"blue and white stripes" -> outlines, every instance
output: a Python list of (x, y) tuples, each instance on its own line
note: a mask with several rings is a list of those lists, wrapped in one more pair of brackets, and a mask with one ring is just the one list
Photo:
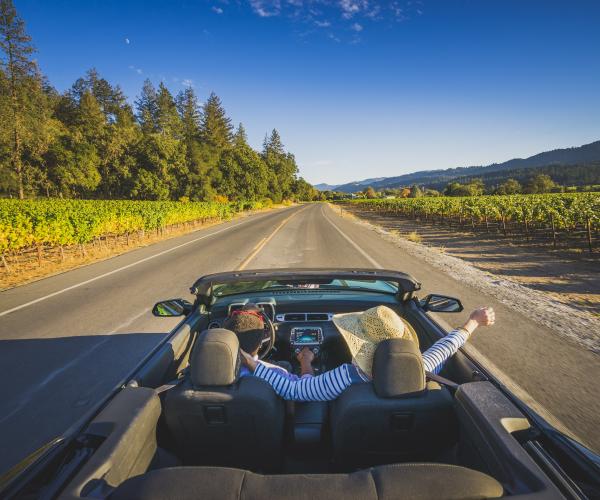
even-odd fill
[[(365, 382), (370, 380), (352, 364), (344, 364), (334, 369), (315, 377), (306, 375), (301, 377), (270, 368), (258, 361), (254, 375), (268, 382), (279, 396), (286, 400), (299, 401), (327, 401), (336, 399), (352, 384)], [(456, 329), (438, 341), (423, 354), (423, 361), (425, 370), (436, 374), (440, 372), (446, 360), (456, 353), (469, 338), (469, 333), (462, 329)]]
[(460, 349), (467, 341), (470, 335), (466, 329), (456, 329), (435, 343), (423, 353), (423, 362), (425, 371), (437, 374), (441, 371), (446, 361)]

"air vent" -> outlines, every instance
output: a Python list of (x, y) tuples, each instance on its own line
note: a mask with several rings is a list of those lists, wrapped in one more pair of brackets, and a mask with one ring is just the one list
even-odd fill
[(306, 314), (304, 313), (289, 313), (284, 315), (284, 321), (306, 321)]
[(334, 313), (286, 313), (284, 314), (277, 314), (276, 321), (281, 322), (301, 322), (324, 321), (331, 321)]
[(208, 329), (220, 328), (221, 326), (219, 322), (214, 321), (210, 323), (209, 322)]
[(307, 316), (307, 321), (328, 321), (329, 319), (329, 314), (327, 313), (309, 313), (305, 316)]

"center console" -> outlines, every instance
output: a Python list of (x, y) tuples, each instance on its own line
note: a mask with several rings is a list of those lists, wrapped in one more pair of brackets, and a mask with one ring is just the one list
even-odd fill
[(301, 327), (293, 327), (290, 331), (290, 344), (292, 349), (297, 355), (304, 347), (308, 347), (312, 351), (315, 356), (319, 354), (323, 340), (323, 332), (321, 327), (311, 327), (303, 326)]

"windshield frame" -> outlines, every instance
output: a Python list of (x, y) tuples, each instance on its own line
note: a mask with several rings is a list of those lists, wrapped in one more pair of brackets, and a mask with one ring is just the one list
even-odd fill
[[(334, 280), (347, 281), (381, 281), (398, 286), (396, 292), (357, 287), (354, 291), (367, 293), (367, 292), (398, 296), (403, 299), (411, 298), (413, 292), (421, 289), (421, 284), (411, 276), (402, 272), (382, 269), (339, 269), (314, 268), (310, 269), (273, 269), (242, 271), (236, 271), (207, 275), (198, 279), (190, 289), (191, 293), (197, 296), (197, 301), (209, 306), (216, 297), (223, 297), (227, 295), (217, 296), (214, 292), (216, 286), (244, 282), (259, 282), (274, 281), (282, 283), (289, 282), (295, 284), (309, 283), (320, 284), (327, 284)], [(257, 289), (240, 291), (240, 293), (255, 293), (263, 291), (276, 291), (275, 288)], [(350, 290), (350, 288), (336, 288), (335, 290)]]

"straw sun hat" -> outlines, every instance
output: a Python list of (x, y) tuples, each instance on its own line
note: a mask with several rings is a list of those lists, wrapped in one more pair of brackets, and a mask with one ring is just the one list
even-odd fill
[(401, 338), (415, 341), (418, 347), (418, 338), (412, 327), (406, 323), (391, 309), (385, 306), (378, 306), (362, 312), (333, 315), (333, 321), (343, 336), (348, 346), (354, 361), (359, 368), (368, 375), (372, 377), (372, 364), (377, 345), (384, 340), (396, 338)]

